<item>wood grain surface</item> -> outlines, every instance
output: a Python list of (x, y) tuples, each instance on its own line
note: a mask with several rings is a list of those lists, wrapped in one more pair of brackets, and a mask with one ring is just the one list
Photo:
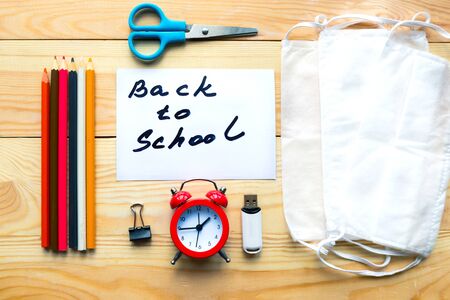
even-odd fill
[[(139, 68), (143, 65), (131, 55), (127, 43), (123, 41), (80, 41), (0, 41), (0, 137), (37, 137), (41, 134), (40, 123), (40, 88), (35, 82), (40, 78), (43, 66), (51, 67), (53, 54), (81, 57), (93, 56), (96, 71), (96, 136), (115, 136), (115, 88), (116, 84), (115, 73), (117, 68)], [(212, 41), (195, 43), (178, 47), (172, 47), (164, 54), (164, 58), (151, 65), (152, 68), (262, 68), (275, 70), (276, 86), (277, 133), (280, 137), (280, 65), (281, 47), (280, 42), (256, 41)], [(450, 60), (450, 43), (431, 43), (429, 51)], [(19, 86), (21, 92), (17, 93)]]
[[(313, 21), (315, 16), (322, 14), (329, 17), (349, 13), (362, 13), (400, 19), (410, 19), (416, 13), (420, 11), (426, 11), (431, 14), (433, 22), (450, 30), (450, 20), (448, 16), (450, 9), (450, 0), (350, 0), (345, 1), (327, 0), (304, 0), (300, 1), (290, 0), (217, 0), (213, 1), (203, 0), (177, 1), (169, 0), (156, 1), (168, 17), (177, 20), (184, 20), (189, 24), (213, 24), (235, 26), (256, 27), (260, 30), (258, 36), (249, 39), (280, 40), (291, 26), (301, 21)], [(129, 33), (128, 16), (132, 8), (143, 1), (139, 0), (126, 1), (120, 0), (60, 0), (56, 2), (51, 0), (27, 0), (13, 1), (1, 0), (0, 5), (0, 38), (7, 39), (126, 39)], [(432, 41), (445, 41), (438, 34), (432, 34)]]
[[(188, 22), (259, 27), (259, 36), (240, 40), (191, 43), (170, 49), (161, 60), (146, 67), (132, 57), (125, 40), (129, 32), (127, 20), (130, 9), (140, 1), (36, 0), (0, 1), (0, 299), (26, 298), (43, 299), (158, 299), (166, 298), (223, 299), (450, 299), (450, 196), (447, 202), (436, 247), (430, 257), (414, 269), (394, 277), (378, 279), (357, 277), (333, 272), (320, 265), (314, 253), (291, 241), (283, 214), (280, 161), (280, 40), (289, 27), (302, 20), (312, 20), (318, 13), (330, 16), (346, 13), (363, 13), (396, 18), (410, 18), (417, 10), (431, 12), (432, 21), (450, 31), (450, 0), (355, 0), (343, 1), (301, 0), (251, 0), (185, 1), (165, 0), (157, 2), (170, 18), (184, 20)], [(277, 180), (220, 181), (228, 190), (230, 206), (226, 209), (232, 230), (225, 249), (233, 261), (228, 265), (218, 257), (196, 262), (182, 257), (175, 268), (169, 262), (175, 253), (168, 227), (172, 212), (169, 206), (170, 188), (180, 182), (160, 181), (116, 181), (115, 158), (115, 71), (120, 68), (266, 68), (275, 70), (277, 111)], [(43, 250), (40, 246), (40, 83), (42, 68), (51, 66), (52, 55), (93, 57), (97, 75), (96, 140), (97, 249), (84, 254), (72, 251), (59, 255)], [(246, 256), (241, 249), (240, 211), (244, 194), (257, 192), (262, 209), (264, 248), (260, 256)], [(128, 240), (128, 228), (133, 221), (129, 206), (136, 202), (145, 203), (144, 220), (152, 226), (153, 238), (147, 246), (132, 246)], [(437, 35), (430, 33), (430, 51), (450, 60), (450, 44)], [(204, 193), (201, 184), (193, 184), (191, 190), (195, 195)], [(399, 267), (409, 261), (397, 258), (392, 268)], [(314, 38), (314, 34), (301, 32), (307, 38)], [(350, 268), (359, 266), (349, 263), (343, 266)], [(355, 251), (344, 245), (346, 251)]]
[[(115, 180), (115, 138), (97, 138), (97, 200), (98, 248), (93, 252), (82, 254), (71, 251), (66, 255), (56, 255), (41, 249), (39, 245), (40, 169), (40, 138), (1, 138), (0, 175), (0, 216), (3, 224), (0, 228), (0, 298), (5, 295), (52, 295), (67, 298), (121, 297), (128, 293), (132, 295), (159, 298), (164, 296), (193, 298), (198, 297), (227, 297), (294, 298), (299, 295), (309, 298), (325, 295), (338, 299), (389, 296), (399, 299), (415, 296), (448, 295), (450, 275), (450, 214), (446, 211), (436, 248), (430, 258), (408, 273), (390, 278), (376, 280), (343, 275), (328, 271), (316, 259), (313, 253), (301, 247), (290, 239), (283, 217), (280, 179), (273, 181), (220, 181), (228, 188), (230, 204), (226, 210), (230, 221), (231, 231), (226, 250), (232, 258), (232, 263), (226, 265), (218, 256), (204, 261), (191, 261), (183, 258), (175, 268), (168, 263), (175, 251), (170, 238), (168, 226), (172, 212), (169, 208), (169, 188), (179, 182), (151, 182), (137, 181), (119, 182)], [(261, 256), (251, 257), (244, 255), (241, 249), (240, 209), (244, 194), (258, 191), (259, 199), (263, 214), (264, 249)], [(154, 236), (149, 246), (132, 247), (128, 240), (127, 229), (133, 223), (129, 205), (137, 201), (145, 203), (144, 218), (147, 224), (151, 224)], [(194, 184), (192, 191), (196, 195), (203, 191), (200, 184)], [(278, 179), (280, 176), (280, 146), (277, 153)], [(405, 260), (395, 261), (394, 266), (404, 265)], [(351, 263), (345, 267), (355, 267)]]

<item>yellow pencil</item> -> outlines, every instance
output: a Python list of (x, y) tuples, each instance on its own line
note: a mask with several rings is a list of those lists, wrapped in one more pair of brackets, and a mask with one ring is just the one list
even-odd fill
[(95, 204), (95, 75), (91, 58), (89, 58), (86, 68), (86, 238), (86, 245), (87, 249), (94, 249), (96, 245), (95, 237), (96, 233)]

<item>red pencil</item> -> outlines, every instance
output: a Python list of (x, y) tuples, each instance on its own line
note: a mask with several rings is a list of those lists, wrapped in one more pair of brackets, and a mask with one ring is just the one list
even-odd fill
[(67, 140), (68, 96), (68, 75), (67, 66), (65, 60), (65, 56), (63, 58), (59, 72), (59, 92), (58, 135), (58, 251), (67, 251)]
[(50, 243), (49, 226), (49, 130), (50, 88), (49, 80), (47, 70), (44, 69), (41, 82), (41, 246), (44, 248), (48, 248)]

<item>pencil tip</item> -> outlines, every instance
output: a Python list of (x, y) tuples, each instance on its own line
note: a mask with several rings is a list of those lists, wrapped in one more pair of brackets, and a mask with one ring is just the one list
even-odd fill
[(42, 74), (42, 82), (47, 83), (49, 81), (47, 72), (46, 68), (44, 68), (44, 72)]
[(63, 58), (60, 64), (60, 68), (58, 69), (63, 70), (67, 70), (67, 65), (64, 55)]
[(72, 56), (71, 61), (72, 62), (74, 62), (74, 58)]
[(56, 56), (55, 56), (53, 61), (53, 65), (52, 70), (58, 70), (58, 62)]

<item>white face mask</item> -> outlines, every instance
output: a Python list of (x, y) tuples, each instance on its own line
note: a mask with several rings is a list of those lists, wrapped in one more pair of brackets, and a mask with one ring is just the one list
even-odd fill
[(326, 237), (325, 220), (322, 196), (322, 173), (321, 154), (319, 85), (317, 41), (297, 41), (283, 40), (282, 51), (281, 93), (282, 157), (282, 175), (284, 211), (288, 226), (292, 237), (299, 242), (315, 240), (320, 240)]
[[(342, 199), (336, 199), (336, 192), (342, 187), (343, 173), (347, 164), (348, 153), (360, 123), (361, 114), (366, 105), (366, 99), (367, 85), (370, 81), (372, 70), (378, 63), (379, 58), (390, 32), (385, 29), (368, 29), (342, 30), (326, 29), (321, 32), (319, 39), (319, 70), (322, 138), (322, 151), (323, 195), (326, 218), (327, 230), (332, 231), (337, 230), (345, 224), (346, 208), (342, 204)], [(427, 49), (427, 40), (423, 31), (403, 32), (401, 42), (422, 49)]]
[[(437, 168), (443, 168), (443, 136), (448, 136), (448, 107), (444, 105), (448, 86), (448, 75), (443, 70), (444, 66), (422, 61), (414, 73), (405, 69), (404, 58), (392, 56), (390, 46), (393, 38), (386, 44), (388, 32), (384, 30), (366, 30), (341, 32), (326, 30), (320, 35), (318, 55), (316, 45), (297, 43), (297, 48), (292, 47), (294, 42), (283, 42), (282, 98), (283, 196), (286, 219), (292, 235), (298, 241), (321, 238), (326, 227), (328, 238), (321, 242), (318, 249), (310, 245), (325, 264), (336, 269), (363, 275), (378, 276), (391, 275), (415, 265), (431, 251), (439, 226), (447, 182), (447, 174), (442, 174), (439, 181), (435, 176), (424, 178), (419, 162), (424, 158), (417, 157), (414, 175), (406, 162), (403, 166), (390, 156), (394, 153), (371, 148), (367, 145), (372, 133), (383, 128), (389, 132), (391, 123), (381, 118), (390, 107), (392, 120), (405, 122), (404, 130), (398, 132), (409, 132), (409, 141), (416, 139), (419, 134), (413, 134), (425, 124), (429, 126), (425, 135), (441, 131), (440, 135), (432, 135), (442, 144), (433, 144), (427, 165), (434, 163)], [(327, 252), (325, 248), (344, 258), (360, 262), (375, 268), (382, 268), (389, 264), (390, 255), (418, 255), (417, 259), (402, 270), (387, 272), (344, 270), (328, 263), (322, 254)], [(334, 244), (340, 238), (349, 239), (364, 239), (399, 250), (381, 250), (354, 243), (368, 251), (385, 255), (385, 263), (378, 265), (363, 258), (332, 250)], [(399, 113), (391, 107), (399, 101), (396, 93), (410, 81), (419, 82), (424, 76), (434, 80), (425, 80), (420, 95), (435, 99)], [(401, 54), (414, 58), (418, 53), (432, 56), (424, 51), (428, 47), (423, 32), (410, 32), (395, 36), (395, 46), (402, 48)], [(423, 193), (407, 193), (408, 197), (415, 196), (412, 200), (398, 201), (395, 195), (414, 190), (410, 186), (411, 182), (418, 187), (425, 181), (432, 185), (438, 182), (441, 189), (437, 198), (422, 200)], [(317, 133), (320, 127), (318, 103), (322, 105), (322, 132), (324, 205), (318, 196), (322, 187), (320, 169), (320, 138)], [(397, 212), (404, 212), (404, 216), (414, 216), (425, 230), (423, 236), (415, 236), (418, 222), (410, 224), (398, 220)], [(312, 223), (303, 221), (311, 211), (317, 216), (321, 216), (320, 222)], [(419, 251), (414, 247), (409, 247), (415, 240), (419, 244), (426, 240), (426, 247)], [(417, 146), (406, 143), (403, 148), (417, 154)], [(435, 208), (428, 222), (425, 211), (430, 206)], [(401, 176), (409, 178), (408, 184), (397, 183)], [(367, 161), (368, 152), (378, 156), (373, 161)], [(313, 70), (293, 79), (292, 74), (303, 74), (301, 69)], [(429, 23), (411, 22), (407, 26), (421, 26)], [(296, 50), (301, 63), (293, 64)], [(314, 187), (301, 191), (300, 183)], [(314, 237), (307, 236), (312, 226), (315, 233)], [(295, 132), (293, 123), (300, 123), (297, 129), (306, 128)], [(294, 82), (298, 83), (295, 87), (297, 95), (290, 89)], [(300, 54), (299, 49), (308, 54), (309, 60)], [(438, 128), (430, 121), (440, 119)], [(326, 225), (324, 225), (324, 214), (319, 208), (325, 209)], [(436, 152), (440, 153), (442, 161), (437, 158)], [(404, 239), (398, 238), (399, 229)], [(316, 91), (320, 80), (320, 93)], [(390, 105), (380, 105), (381, 101)], [(385, 86), (393, 87), (389, 91)], [(402, 99), (410, 102), (406, 96)], [(419, 111), (421, 119), (417, 121)], [(424, 72), (427, 65), (428, 73)], [(387, 183), (386, 176), (390, 177)]]
[[(324, 207), (322, 199), (322, 170), (320, 102), (324, 102), (336, 113), (340, 108), (340, 104), (350, 105), (354, 102), (359, 103), (358, 95), (360, 95), (363, 81), (363, 76), (379, 54), (389, 33), (386, 29), (354, 30), (338, 30), (357, 23), (370, 21), (380, 25), (387, 24), (397, 24), (397, 20), (361, 15), (345, 15), (332, 18), (328, 23), (324, 16), (318, 16), (315, 22), (303, 22), (292, 27), (282, 42), (282, 71), (281, 75), (282, 143), (283, 196), (285, 215), (292, 237), (299, 242), (325, 239), (326, 233)], [(296, 41), (287, 39), (290, 32), (301, 27), (319, 28), (323, 30), (319, 41)], [(423, 49), (427, 49), (427, 41), (422, 31), (405, 36), (404, 42)], [(334, 213), (327, 219), (328, 229), (335, 227), (331, 220), (335, 215), (341, 220), (336, 213), (337, 208), (331, 202), (328, 206)], [(340, 19), (349, 19), (357, 20), (329, 27), (328, 24)], [(347, 143), (340, 144), (341, 148), (333, 152), (339, 159), (341, 153), (346, 151)], [(355, 116), (351, 130), (347, 128), (349, 135), (354, 134), (357, 126), (357, 114)], [(319, 94), (319, 47), (321, 60), (326, 60), (329, 64), (321, 63), (320, 82), (321, 89)], [(336, 177), (332, 170), (325, 168), (325, 174), (330, 177)], [(326, 192), (331, 189), (329, 179), (323, 183), (327, 186)], [(327, 130), (335, 125), (331, 122), (326, 122)], [(350, 50), (353, 55), (346, 55)], [(326, 158), (333, 160), (335, 156)], [(335, 140), (329, 142), (336, 144)]]
[[(444, 206), (448, 181), (450, 150), (450, 113), (449, 67), (447, 61), (425, 51), (412, 48), (398, 41), (396, 27), (402, 25), (431, 27), (450, 38), (442, 29), (432, 24), (415, 21), (400, 22), (394, 27), (364, 87), (363, 95), (364, 107), (358, 112), (361, 118), (355, 137), (347, 140), (351, 144), (347, 150), (341, 172), (340, 187), (336, 188), (332, 201), (341, 208), (340, 216), (346, 220), (337, 230), (337, 235), (322, 243), (324, 247), (331, 249), (338, 238), (367, 240), (394, 250), (379, 251), (374, 249), (368, 249), (381, 254), (399, 256), (411, 256), (417, 258), (402, 269), (387, 272), (343, 270), (325, 261), (319, 251), (319, 256), (327, 265), (336, 269), (363, 275), (378, 276), (391, 275), (408, 269), (416, 265), (432, 251), (438, 232)], [(323, 139), (330, 139), (330, 136), (323, 135)], [(329, 153), (334, 151), (328, 148)]]

